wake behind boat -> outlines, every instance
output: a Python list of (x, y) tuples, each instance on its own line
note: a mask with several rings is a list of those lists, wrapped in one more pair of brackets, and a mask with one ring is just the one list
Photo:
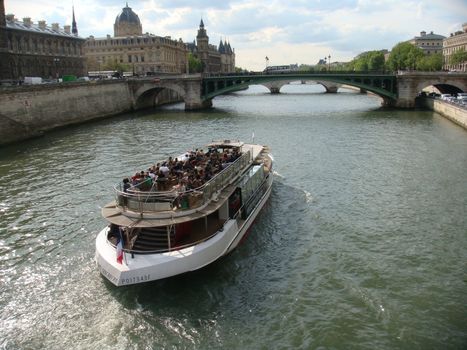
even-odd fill
[(213, 142), (207, 146), (207, 151), (195, 150), (155, 165), (146, 172), (137, 173), (132, 179), (124, 179), (123, 183), (114, 186), (115, 200), (102, 208), (102, 215), (110, 224), (96, 236), (96, 261), (101, 274), (117, 286), (133, 284), (169, 277), (202, 268), (232, 251), (240, 242), (270, 195), (273, 181), (272, 167), (273, 159), (267, 146), (225, 140)]

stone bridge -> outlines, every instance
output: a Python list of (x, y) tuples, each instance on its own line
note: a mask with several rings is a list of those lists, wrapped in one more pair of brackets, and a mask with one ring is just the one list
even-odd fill
[(128, 80), (129, 87), (132, 92), (133, 105), (134, 109), (150, 107), (156, 104), (157, 94), (164, 89), (169, 89), (178, 93), (185, 103), (185, 109), (189, 110), (212, 107), (212, 99), (220, 95), (244, 89), (251, 85), (263, 85), (269, 88), (271, 92), (278, 93), (281, 87), (291, 81), (312, 81), (317, 82), (325, 86), (327, 92), (336, 92), (340, 86), (345, 85), (356, 87), (379, 96), (382, 100), (382, 105), (403, 108), (414, 108), (416, 95), (424, 88), (433, 85), (442, 93), (450, 93), (467, 91), (467, 73), (456, 73), (436, 72), (430, 73), (420, 72), (401, 72), (397, 74), (365, 74), (330, 72), (328, 73), (303, 73), (270, 75), (264, 74), (212, 75), (208, 76), (194, 75), (169, 76), (154, 78), (143, 78)]

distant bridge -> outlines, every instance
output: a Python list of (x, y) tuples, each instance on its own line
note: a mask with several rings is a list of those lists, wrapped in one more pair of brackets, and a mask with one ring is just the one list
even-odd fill
[(467, 91), (467, 73), (425, 72), (402, 72), (397, 74), (371, 73), (346, 73), (336, 72), (314, 73), (299, 72), (291, 74), (236, 74), (202, 75), (198, 74), (175, 76), (163, 76), (156, 78), (140, 78), (127, 81), (133, 92), (134, 108), (150, 107), (157, 93), (163, 89), (170, 89), (176, 91), (184, 100), (186, 110), (212, 107), (212, 99), (220, 95), (240, 90), (252, 85), (265, 85), (273, 92), (279, 92), (281, 86), (293, 81), (315, 81), (325, 86), (327, 91), (336, 92), (338, 86), (345, 85), (356, 87), (373, 93), (381, 97), (383, 105), (404, 108), (414, 108), (416, 95), (424, 88), (432, 85), (438, 88), (441, 93), (449, 93)]
[(204, 77), (202, 81), (203, 86), (202, 91), (202, 95), (203, 99), (211, 99), (216, 96), (240, 89), (255, 84), (267, 86), (272, 92), (279, 92), (280, 87), (284, 85), (288, 82), (297, 81), (314, 81), (324, 85), (327, 91), (331, 85), (327, 84), (323, 82), (354, 86), (374, 93), (380, 96), (384, 99), (393, 100), (397, 99), (397, 79), (395, 74), (353, 74), (331, 73), (304, 73), (297, 72), (289, 74), (252, 74), (231, 76), (227, 75), (214, 76)]

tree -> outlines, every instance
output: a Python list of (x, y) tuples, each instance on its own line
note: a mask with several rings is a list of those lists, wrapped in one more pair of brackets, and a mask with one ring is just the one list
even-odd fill
[(362, 53), (353, 60), (347, 66), (349, 70), (358, 71), (383, 71), (385, 67), (385, 63), (384, 52), (377, 50), (373, 51), (370, 51)]
[(189, 69), (189, 73), (201, 73), (203, 70), (203, 65), (200, 59), (195, 56), (191, 53), (189, 53), (188, 59)]
[(450, 58), (450, 64), (453, 65), (457, 65), (467, 61), (467, 53), (464, 48), (461, 48), (461, 49), (452, 54)]
[(435, 54), (425, 55), (425, 56), (418, 60), (417, 64), (416, 66), (417, 70), (426, 71), (439, 71), (442, 69), (443, 63), (443, 57), (441, 53), (437, 53)]
[(366, 59), (364, 58), (360, 58), (356, 60), (354, 64), (354, 70), (357, 71), (368, 71), (368, 64)]
[(102, 66), (103, 70), (106, 70), (117, 71), (120, 75), (120, 76), (124, 75), (122, 73), (126, 71), (128, 71), (127, 72), (131, 70), (129, 65), (128, 64), (124, 64), (119, 62), (115, 59), (115, 60), (108, 62), (107, 61), (103, 67)]
[(368, 70), (371, 71), (384, 71), (385, 65), (385, 60), (384, 53), (381, 51), (371, 51), (368, 56)]
[(396, 45), (392, 50), (389, 56), (387, 63), (388, 67), (393, 70), (406, 70), (415, 69), (418, 61), (424, 57), (424, 53), (423, 50), (408, 42), (401, 42)]

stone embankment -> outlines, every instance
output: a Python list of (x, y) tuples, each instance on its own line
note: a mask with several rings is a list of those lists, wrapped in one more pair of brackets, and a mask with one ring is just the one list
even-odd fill
[[(4, 88), (0, 90), (0, 146), (40, 135), (55, 128), (111, 116), (130, 111), (134, 109), (133, 96), (128, 84), (121, 80), (105, 81), (28, 86)], [(180, 101), (179, 96), (171, 91), (165, 89), (159, 93), (154, 101), (155, 105)]]
[(421, 106), (432, 110), (440, 114), (455, 123), (461, 126), (465, 129), (467, 129), (467, 108), (462, 106), (445, 101), (439, 99), (427, 98), (423, 98), (419, 101)]

